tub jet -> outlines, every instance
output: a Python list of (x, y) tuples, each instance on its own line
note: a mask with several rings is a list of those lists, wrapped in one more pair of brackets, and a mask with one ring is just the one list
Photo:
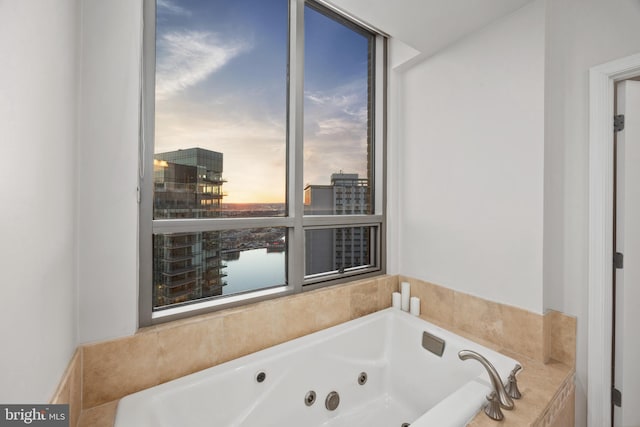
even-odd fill
[(311, 406), (315, 403), (316, 399), (316, 394), (314, 391), (310, 391), (305, 395), (305, 399), (304, 399), (306, 406)]
[(363, 385), (367, 382), (368, 376), (366, 372), (361, 372), (358, 377), (358, 384)]
[(335, 391), (331, 391), (327, 396), (325, 402), (325, 406), (327, 410), (333, 411), (337, 408), (340, 402), (340, 398), (338, 393)]

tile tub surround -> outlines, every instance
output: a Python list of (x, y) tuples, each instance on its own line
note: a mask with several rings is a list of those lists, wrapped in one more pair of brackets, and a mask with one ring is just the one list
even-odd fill
[(70, 426), (76, 426), (79, 419), (82, 407), (81, 402), (82, 372), (82, 354), (81, 349), (77, 349), (74, 353), (66, 370), (50, 403), (55, 404), (69, 404), (69, 416)]
[[(566, 427), (574, 425), (574, 388), (575, 370), (567, 365), (552, 360), (546, 364), (533, 360), (520, 357), (524, 368), (518, 376), (518, 385), (523, 397), (515, 402), (514, 410), (503, 411), (504, 419), (499, 423), (500, 427)], [(468, 427), (494, 427), (499, 424), (480, 411), (468, 425)], [(514, 355), (506, 350), (501, 351), (508, 356)]]
[(535, 360), (545, 362), (553, 360), (563, 363), (571, 367), (575, 367), (576, 331), (576, 319), (558, 312), (550, 311), (542, 315), (515, 307), (490, 301), (424, 281), (400, 275), (399, 282), (408, 281), (411, 285), (411, 296), (418, 296), (420, 300), (422, 317), (447, 329), (459, 330), (474, 338), (480, 338), (500, 347)]
[[(113, 427), (116, 414), (118, 401), (113, 401), (91, 409), (83, 411), (76, 427)], [(70, 423), (70, 427), (74, 427), (74, 425)]]
[[(540, 315), (468, 295), (426, 282), (402, 276), (383, 276), (379, 278), (358, 281), (273, 300), (168, 323), (143, 329), (133, 336), (79, 347), (80, 360), (84, 361), (82, 371), (82, 412), (78, 426), (112, 425), (117, 400), (125, 395), (232, 359), (390, 306), (392, 292), (397, 291), (399, 281), (411, 281), (413, 295), (421, 298), (421, 317), (522, 361), (525, 369), (519, 376), (521, 390), (527, 396), (517, 403), (516, 411), (505, 412), (504, 426), (560, 426), (573, 417), (573, 381), (575, 358), (575, 319), (556, 312)], [(490, 419), (481, 413), (468, 425), (485, 426)], [(530, 340), (526, 345), (521, 345), (521, 339)], [(506, 323), (512, 323), (519, 327), (511, 327)]]
[(132, 393), (239, 357), (391, 306), (391, 295), (397, 288), (397, 276), (384, 276), (365, 279), (231, 309), (216, 312), (141, 329), (133, 336), (81, 346), (82, 358), (82, 409), (98, 407)]
[[(518, 376), (520, 390), (523, 394), (523, 399), (516, 401), (516, 408), (511, 411), (504, 411), (505, 419), (499, 423), (500, 427), (565, 427), (573, 425), (574, 410), (573, 405), (574, 396), (573, 391), (574, 369), (565, 364), (552, 360), (547, 363), (543, 363), (512, 352), (479, 338), (472, 339), (485, 346), (497, 350), (510, 357), (519, 359), (525, 368)], [(112, 427), (115, 417), (117, 400), (82, 412), (79, 427)], [(498, 424), (481, 412), (467, 425), (471, 427), (494, 427)], [(454, 330), (453, 332), (463, 336), (472, 337), (460, 330)]]
[[(545, 427), (566, 427), (574, 424), (576, 324), (576, 319), (558, 312), (550, 311), (542, 315), (469, 295), (427, 282), (400, 275), (399, 281), (411, 282), (411, 294), (421, 299), (421, 317), (515, 359), (519, 359), (525, 368), (518, 376), (518, 383), (524, 398), (516, 401), (516, 408), (511, 411), (504, 411), (505, 419), (499, 424), (503, 427), (520, 427), (524, 426)], [(473, 427), (485, 427), (496, 426), (495, 422), (481, 412), (467, 425)]]

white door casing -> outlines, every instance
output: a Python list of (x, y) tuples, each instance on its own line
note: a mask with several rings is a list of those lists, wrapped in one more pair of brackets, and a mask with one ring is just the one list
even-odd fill
[(610, 424), (611, 414), (611, 369), (612, 315), (613, 199), (613, 148), (614, 82), (640, 75), (640, 53), (599, 65), (590, 68), (589, 117), (589, 208), (588, 313), (587, 326), (588, 330), (587, 381), (587, 418), (589, 427), (602, 427)]
[(614, 407), (614, 427), (640, 427), (640, 240), (640, 82), (627, 80), (617, 84), (617, 113), (624, 116), (624, 129), (617, 133), (616, 242), (616, 251), (623, 254), (623, 268), (616, 269), (615, 354), (615, 387), (622, 393), (622, 407)]

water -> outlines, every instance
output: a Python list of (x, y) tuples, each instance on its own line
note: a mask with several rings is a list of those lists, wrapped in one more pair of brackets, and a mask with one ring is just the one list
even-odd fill
[(223, 289), (224, 295), (229, 295), (274, 286), (285, 284), (285, 252), (272, 252), (268, 253), (266, 249), (254, 249), (252, 250), (242, 251), (238, 260), (225, 261), (227, 266), (223, 271), (227, 274), (226, 280), (227, 284)]

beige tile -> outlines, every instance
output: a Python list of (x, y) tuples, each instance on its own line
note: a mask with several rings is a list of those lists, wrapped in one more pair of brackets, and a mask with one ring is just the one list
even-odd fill
[(70, 402), (71, 374), (72, 368), (72, 364), (70, 363), (65, 372), (55, 392), (53, 397), (51, 398), (50, 403), (55, 404), (66, 404)]
[(501, 343), (503, 338), (504, 330), (501, 309), (499, 304), (486, 300), (459, 292), (454, 292), (453, 319), (454, 326), (471, 333), (476, 336), (495, 343)]
[(224, 340), (223, 321), (221, 317), (216, 317), (195, 322), (178, 325), (172, 328), (165, 328), (158, 331), (159, 359), (158, 358), (159, 381), (164, 382), (213, 366), (224, 360)]
[(398, 275), (391, 276), (387, 275), (377, 279), (378, 283), (378, 311), (392, 306), (392, 293), (398, 291)]
[(342, 286), (334, 286), (317, 293), (314, 299), (315, 315), (316, 324), (318, 330), (327, 328), (350, 320), (351, 316), (350, 291), (348, 287)]
[(415, 280), (419, 280), (408, 276), (402, 275), (397, 275), (398, 281), (398, 292), (400, 289), (400, 283), (405, 281), (410, 283)]
[(551, 358), (551, 329), (552, 325), (551, 312), (548, 312), (543, 315), (543, 360), (546, 364)]
[(278, 305), (270, 302), (264, 302), (247, 306), (242, 310), (228, 314), (223, 319), (224, 341), (224, 360), (229, 360), (249, 354), (277, 344), (282, 339), (281, 326), (283, 322), (283, 313), (278, 310)]
[(81, 369), (82, 365), (82, 349), (80, 346), (74, 353), (56, 391), (50, 402), (54, 404), (69, 404), (69, 410), (70, 426), (75, 426), (79, 417), (80, 412), (82, 408), (81, 391), (81, 387), (82, 373)]
[(450, 289), (427, 282), (418, 280), (411, 280), (411, 295), (420, 298), (420, 307), (421, 315), (435, 321), (439, 324), (453, 326), (454, 304), (454, 291)]
[(374, 312), (378, 310), (378, 303), (379, 299), (378, 294), (378, 283), (376, 279), (370, 280), (353, 285), (348, 286), (349, 291), (350, 311), (350, 316), (352, 320)]
[(83, 408), (91, 408), (120, 398), (128, 394), (159, 384), (158, 365), (158, 338), (156, 333), (141, 333), (130, 337), (83, 346)]
[(548, 356), (551, 358), (571, 366), (575, 366), (576, 350), (576, 330), (577, 322), (575, 317), (570, 316), (554, 311), (549, 311), (545, 316), (547, 329), (545, 334), (548, 341)]
[(558, 427), (575, 426), (575, 388), (572, 388), (567, 399), (564, 404), (559, 410), (554, 420), (551, 422), (550, 427)]
[(240, 308), (231, 308), (208, 313), (206, 313), (182, 319), (173, 320), (169, 322), (149, 326), (139, 329), (137, 333), (159, 332), (165, 329), (171, 329), (177, 327), (189, 325), (202, 322), (203, 321), (213, 321), (239, 309)]
[(70, 397), (69, 401), (70, 409), (70, 426), (76, 426), (78, 422), (82, 408), (82, 372), (83, 348), (79, 347), (75, 353), (71, 363), (72, 369), (70, 377)]
[(504, 347), (538, 361), (544, 362), (544, 339), (543, 316), (518, 308), (506, 305), (502, 305), (501, 309), (503, 320), (503, 343)]
[(521, 360), (525, 368), (518, 376), (519, 389), (522, 393), (522, 398), (515, 401), (515, 408), (511, 411), (503, 411), (505, 419), (499, 423), (490, 419), (481, 411), (467, 426), (474, 427), (493, 427), (499, 424), (502, 427), (518, 427), (538, 425), (538, 420), (552, 407), (557, 394), (572, 377), (572, 371), (566, 365), (555, 362), (547, 365), (526, 358)]
[(94, 408), (88, 409), (82, 412), (79, 420), (78, 427), (113, 427), (115, 421), (115, 417), (117, 409), (117, 401), (113, 401)]
[(274, 311), (279, 312), (282, 319), (282, 328), (281, 332), (283, 341), (294, 339), (314, 332), (318, 330), (315, 317), (315, 306), (313, 294), (301, 294), (285, 298), (275, 303)]

